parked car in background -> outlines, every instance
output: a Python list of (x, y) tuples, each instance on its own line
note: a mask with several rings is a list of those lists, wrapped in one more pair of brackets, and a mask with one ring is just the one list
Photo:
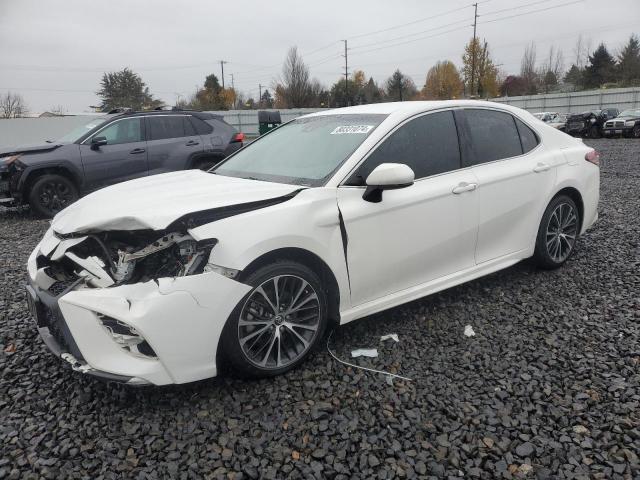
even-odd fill
[(222, 365), (239, 375), (274, 376), (298, 366), (322, 340), (325, 329), (349, 322), (505, 268), (531, 256), (542, 269), (561, 267), (573, 253), (577, 238), (596, 221), (599, 192), (598, 154), (591, 147), (542, 123), (521, 109), (492, 102), (454, 100), (446, 101), (378, 103), (309, 114), (274, 129), (207, 172), (193, 170), (137, 179), (94, 192), (58, 214), (28, 260), (28, 302), (45, 344), (77, 372), (132, 384), (165, 384), (189, 382), (217, 375)]
[(540, 112), (532, 114), (537, 118), (551, 126), (561, 131), (564, 131), (566, 126), (567, 115), (556, 112)]
[(611, 120), (606, 121), (603, 128), (603, 135), (606, 136), (623, 135), (635, 138), (640, 138), (640, 109), (630, 109), (622, 112), (616, 117)]
[(0, 198), (18, 204), (29, 204), (37, 215), (50, 217), (77, 200), (81, 196), (106, 186), (139, 177), (178, 170), (210, 168), (243, 146), (244, 135), (225, 122), (220, 116), (205, 112), (172, 110), (168, 111), (129, 112), (108, 115), (76, 128), (60, 139), (44, 145), (21, 148), (0, 152)]
[(610, 109), (592, 110), (577, 114), (570, 115), (567, 119), (565, 131), (570, 135), (580, 137), (599, 138), (602, 134), (602, 129), (606, 120), (618, 117), (619, 110), (611, 107)]

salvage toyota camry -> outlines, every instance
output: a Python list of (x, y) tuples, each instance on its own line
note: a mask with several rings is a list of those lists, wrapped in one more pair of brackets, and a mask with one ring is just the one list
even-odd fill
[(240, 375), (267, 376), (282, 373), (298, 365), (322, 339), (325, 330), (490, 273), (531, 257), (543, 268), (560, 267), (573, 253), (577, 237), (596, 221), (599, 192), (598, 154), (578, 140), (547, 126), (523, 110), (493, 103), (474, 101), (381, 103), (314, 113), (289, 122), (247, 146), (210, 171), (175, 172), (133, 180), (92, 193), (59, 213), (28, 261), (28, 300), (40, 334), (51, 350), (80, 372), (132, 384), (184, 383), (215, 376), (223, 365)]

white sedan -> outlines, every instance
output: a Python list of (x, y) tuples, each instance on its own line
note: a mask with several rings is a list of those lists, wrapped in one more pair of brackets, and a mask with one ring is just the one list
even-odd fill
[(572, 255), (578, 237), (596, 221), (599, 192), (598, 154), (581, 142), (537, 121), (531, 114), (513, 107), (481, 101), (443, 101), (376, 104), (319, 112), (296, 119), (263, 136), (208, 172), (195, 170), (162, 174), (127, 182), (95, 192), (60, 212), (28, 261), (30, 309), (46, 345), (77, 371), (130, 384), (168, 384), (189, 382), (217, 375), (222, 365), (242, 376), (270, 376), (295, 368), (319, 344), (328, 327), (343, 324), (505, 268), (531, 256), (543, 268), (558, 268)]

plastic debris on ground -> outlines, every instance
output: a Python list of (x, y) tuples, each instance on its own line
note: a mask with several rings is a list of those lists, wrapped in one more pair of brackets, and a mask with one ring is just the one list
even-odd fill
[(474, 331), (472, 326), (470, 325), (466, 325), (464, 331), (464, 335), (467, 337), (471, 337), (475, 336), (475, 331)]
[(352, 358), (363, 357), (367, 357), (374, 358), (378, 356), (378, 352), (376, 348), (372, 348), (374, 349), (358, 349), (351, 351), (351, 354)]
[(399, 342), (399, 338), (397, 334), (393, 333), (391, 334), (383, 335), (379, 338), (381, 342), (390, 339), (394, 340), (395, 342)]

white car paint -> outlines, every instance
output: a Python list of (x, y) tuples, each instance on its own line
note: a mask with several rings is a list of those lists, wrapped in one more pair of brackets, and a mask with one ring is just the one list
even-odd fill
[[(376, 104), (315, 113), (309, 116), (380, 113), (388, 115), (334, 172), (323, 186), (310, 187), (228, 177), (197, 171), (168, 173), (126, 182), (91, 194), (57, 215), (50, 229), (28, 259), (29, 280), (35, 289), (48, 289), (51, 280), (37, 264), (38, 257), (61, 256), (78, 242), (69, 240), (91, 231), (163, 229), (184, 215), (204, 210), (273, 199), (298, 193), (285, 201), (190, 228), (187, 233), (196, 240), (218, 239), (207, 262), (228, 272), (244, 271), (253, 261), (276, 250), (294, 248), (315, 255), (327, 265), (338, 284), (340, 323), (345, 323), (510, 266), (533, 254), (537, 229), (546, 206), (558, 191), (569, 186), (580, 193), (584, 207), (581, 234), (596, 221), (599, 192), (599, 169), (584, 159), (589, 149), (582, 142), (536, 120), (531, 114), (511, 106), (479, 101), (447, 101)], [(216, 352), (223, 326), (236, 306), (252, 288), (215, 270), (189, 276), (100, 288), (82, 283), (58, 299), (58, 305), (84, 359), (83, 372), (99, 371), (131, 378), (131, 383), (183, 383), (217, 375)], [(435, 111), (474, 107), (508, 112), (532, 128), (541, 139), (539, 146), (525, 155), (464, 168), (417, 180), (409, 187), (385, 191), (381, 203), (363, 201), (364, 187), (342, 185), (364, 158), (400, 124), (413, 117)], [(135, 356), (118, 346), (99, 321), (99, 314), (112, 317), (136, 329), (157, 352), (157, 360)], [(346, 253), (340, 218), (346, 229)]]

